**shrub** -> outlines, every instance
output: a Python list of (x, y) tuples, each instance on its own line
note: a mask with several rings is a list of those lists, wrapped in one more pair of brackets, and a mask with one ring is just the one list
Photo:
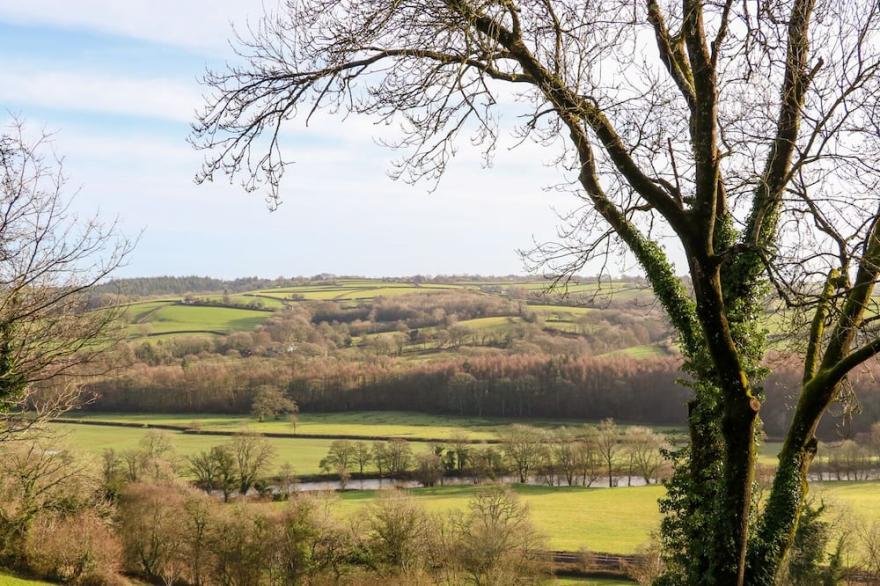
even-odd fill
[(118, 582), (122, 556), (122, 546), (107, 523), (92, 511), (86, 511), (69, 516), (43, 515), (35, 521), (28, 532), (25, 543), (25, 557), (29, 570), (43, 577), (78, 584), (113, 584)]

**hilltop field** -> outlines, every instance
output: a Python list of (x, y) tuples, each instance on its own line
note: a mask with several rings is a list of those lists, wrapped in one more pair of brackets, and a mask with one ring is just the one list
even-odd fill
[[(327, 324), (359, 322), (346, 342), (347, 347), (381, 347), (384, 340), (395, 346), (399, 354), (408, 358), (423, 356), (436, 359), (438, 354), (465, 346), (497, 346), (500, 340), (524, 336), (519, 330), (526, 324), (536, 324), (538, 329), (549, 334), (595, 337), (619, 318), (613, 311), (662, 322), (649, 290), (640, 282), (572, 283), (552, 288), (550, 283), (523, 281), (432, 283), (362, 279), (334, 279), (291, 286), (230, 293), (194, 293), (137, 300), (124, 305), (129, 340), (169, 341), (177, 337), (213, 337), (253, 331), (280, 310), (295, 308), (305, 309), (313, 315), (325, 315)], [(602, 348), (601, 354), (619, 353), (641, 357), (671, 354), (675, 350), (669, 343), (669, 329), (654, 332)], [(412, 308), (390, 315), (394, 305), (416, 306), (430, 315), (421, 328), (409, 328)], [(402, 349), (393, 334), (408, 333), (412, 329), (418, 329), (422, 338), (402, 341)], [(452, 326), (458, 327), (451, 340), (440, 333)], [(373, 322), (373, 327), (366, 328), (362, 322)], [(370, 316), (375, 308), (381, 313)], [(408, 327), (404, 333), (401, 321)]]

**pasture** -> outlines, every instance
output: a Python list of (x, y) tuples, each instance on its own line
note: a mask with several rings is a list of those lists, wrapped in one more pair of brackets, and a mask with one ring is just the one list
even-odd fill
[(611, 578), (557, 578), (547, 583), (550, 586), (622, 586), (625, 584), (632, 586), (633, 583), (628, 580), (615, 580)]
[[(138, 449), (144, 437), (151, 430), (142, 428), (110, 427), (55, 423), (49, 427), (62, 443), (77, 451), (84, 452), (96, 457), (107, 449), (113, 449), (118, 452)], [(274, 475), (284, 463), (291, 465), (297, 475), (317, 474), (321, 472), (319, 464), (321, 459), (325, 457), (332, 441), (328, 439), (286, 438), (269, 438), (268, 440), (276, 451), (270, 469)], [(184, 458), (227, 442), (232, 438), (225, 436), (213, 436), (164, 431), (171, 442), (177, 457)], [(416, 452), (428, 449), (428, 444), (412, 442), (412, 450)]]
[(622, 586), (625, 584), (632, 586), (633, 583), (628, 580), (615, 580), (611, 578), (557, 578), (547, 583), (551, 586)]
[(4, 570), (0, 570), (0, 586), (27, 586), (48, 585), (52, 583), (41, 580), (21, 577), (8, 573)]
[[(344, 436), (391, 437), (410, 439), (427, 439), (448, 440), (459, 437), (474, 441), (497, 440), (499, 432), (512, 425), (521, 424), (545, 428), (574, 427), (596, 423), (592, 421), (448, 416), (396, 411), (364, 411), (360, 412), (321, 413), (300, 413), (296, 427), (296, 433), (332, 437)], [(76, 412), (66, 416), (89, 420), (189, 427), (196, 426), (205, 431), (222, 431), (232, 433), (248, 430), (260, 433), (294, 433), (293, 425), (286, 419), (260, 422), (250, 415), (114, 413), (89, 412)], [(675, 433), (678, 429), (667, 427), (655, 427), (657, 431)]]
[[(552, 487), (514, 485), (512, 488), (529, 508), (534, 525), (547, 539), (549, 549), (575, 551), (585, 547), (591, 550), (624, 554), (633, 553), (649, 540), (651, 533), (658, 528), (661, 518), (657, 501), (666, 491), (662, 486), (608, 488)], [(880, 482), (827, 482), (811, 484), (811, 493), (816, 501), (824, 502), (827, 506), (827, 519), (836, 523), (838, 518), (844, 519), (843, 527), (852, 528), (852, 523), (880, 523)], [(407, 493), (428, 510), (434, 512), (446, 512), (452, 510), (466, 510), (468, 500), (478, 488), (471, 486), (447, 486), (449, 487), (409, 489)], [(342, 494), (338, 508), (343, 514), (354, 514), (383, 495), (378, 491), (349, 491)]]
[[(593, 551), (613, 552), (622, 554), (635, 552), (658, 526), (661, 518), (657, 503), (664, 490), (662, 486), (653, 486), (609, 489), (530, 486), (514, 485), (513, 489), (529, 509), (532, 520), (539, 532), (547, 538), (549, 549), (575, 551), (585, 547)], [(472, 486), (449, 486), (445, 487), (413, 489), (406, 491), (429, 511), (441, 513), (453, 510), (466, 511), (468, 500), (479, 489)], [(337, 509), (342, 514), (354, 514), (383, 495), (380, 491), (348, 491), (343, 493)]]
[(180, 304), (174, 301), (158, 301), (131, 305), (127, 307), (125, 313), (129, 322), (128, 331), (130, 337), (138, 337), (146, 335), (188, 333), (228, 334), (237, 331), (253, 330), (267, 319), (272, 313), (263, 311), (226, 307), (188, 305)]

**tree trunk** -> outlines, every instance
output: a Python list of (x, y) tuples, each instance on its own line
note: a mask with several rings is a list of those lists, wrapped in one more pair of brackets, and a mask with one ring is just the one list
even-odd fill
[(741, 362), (726, 316), (718, 266), (706, 270), (706, 260), (699, 258), (691, 258), (691, 269), (697, 300), (697, 312), (716, 371), (721, 394), (721, 432), (724, 441), (723, 468), (723, 489), (720, 493), (712, 534), (709, 572), (716, 584), (726, 584), (744, 585), (752, 488), (755, 460), (755, 425), (760, 404), (752, 394), (749, 380)]

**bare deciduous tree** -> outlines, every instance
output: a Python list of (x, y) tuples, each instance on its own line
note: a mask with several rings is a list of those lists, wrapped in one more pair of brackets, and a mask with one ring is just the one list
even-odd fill
[(0, 131), (0, 419), (0, 442), (70, 408), (80, 402), (80, 377), (98, 374), (108, 367), (102, 361), (116, 336), (114, 325), (119, 311), (109, 308), (92, 312), (88, 304), (88, 291), (118, 268), (131, 249), (130, 243), (115, 236), (115, 224), (104, 225), (96, 218), (80, 218), (71, 208), (71, 199), (65, 197), (66, 180), (61, 160), (52, 156), (50, 136), (29, 140), (22, 125), (16, 122)]
[(518, 477), (521, 483), (526, 483), (532, 473), (538, 466), (546, 449), (544, 443), (547, 437), (541, 429), (520, 425), (514, 425), (499, 434), (504, 454)]
[(275, 455), (275, 449), (266, 438), (260, 435), (249, 433), (240, 433), (235, 436), (230, 444), (229, 448), (234, 457), (239, 485), (239, 491), (242, 496), (246, 495), (260, 477), (265, 474)]
[[(309, 117), (319, 110), (370, 115), (382, 122), (401, 125), (398, 146), (406, 152), (393, 174), (406, 180), (439, 179), (451, 159), (457, 139), (465, 133), (492, 158), (502, 120), (512, 112), (525, 115), (515, 132), (552, 149), (581, 207), (565, 219), (561, 242), (538, 246), (534, 256), (562, 279), (594, 260), (625, 251), (637, 260), (679, 335), (695, 394), (690, 406), (690, 455), (677, 477), (689, 487), (678, 509), (682, 580), (694, 583), (772, 584), (791, 543), (804, 500), (818, 421), (841, 391), (848, 373), (880, 350), (869, 309), (880, 266), (880, 227), (876, 189), (880, 159), (878, 5), (873, 0), (834, 2), (827, 0), (658, 2), (541, 0), (446, 0), (438, 4), (415, 0), (292, 0), (268, 16), (238, 44), (240, 64), (206, 76), (212, 94), (194, 129), (194, 143), (208, 153), (199, 180), (211, 179), (216, 172), (242, 176), (247, 189), (265, 188), (275, 204), (286, 163), (278, 140), (285, 120)], [(756, 430), (762, 399), (763, 313), (768, 306), (800, 310), (811, 323), (805, 353), (804, 384), (764, 513), (752, 515)], [(692, 291), (679, 280), (664, 242), (684, 253)], [(526, 111), (508, 105), (514, 95)]]

